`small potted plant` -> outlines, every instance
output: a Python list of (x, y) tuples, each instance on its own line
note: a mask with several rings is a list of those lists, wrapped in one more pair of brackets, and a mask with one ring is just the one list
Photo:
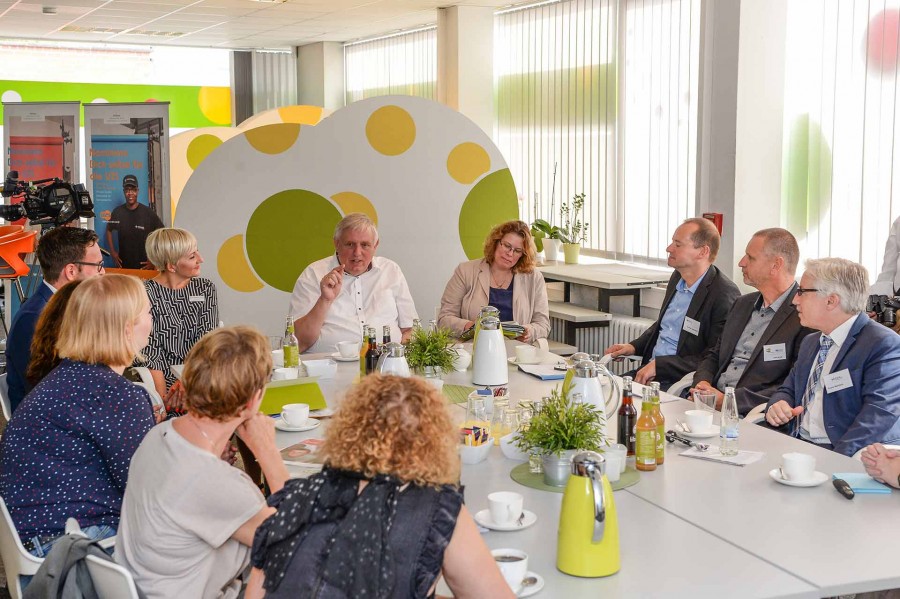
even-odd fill
[(569, 202), (561, 205), (560, 210), (561, 225), (560, 230), (560, 239), (562, 240), (566, 264), (577, 264), (581, 244), (586, 240), (589, 223), (584, 222), (584, 207), (586, 196), (583, 192), (575, 195)]
[(560, 236), (561, 232), (559, 227), (552, 225), (544, 219), (536, 219), (531, 225), (531, 234), (534, 239), (537, 252), (544, 251), (546, 260), (551, 261), (557, 261), (561, 242)]
[(437, 383), (444, 372), (449, 372), (453, 370), (454, 361), (457, 357), (457, 351), (452, 347), (456, 342), (451, 330), (443, 328), (436, 328), (432, 330), (418, 328), (413, 331), (409, 342), (406, 347), (405, 354), (409, 366), (418, 374)]
[(542, 457), (545, 484), (564, 487), (570, 474), (571, 460), (576, 453), (584, 450), (601, 451), (603, 446), (609, 445), (605, 433), (605, 421), (602, 415), (590, 404), (570, 400), (565, 386), (561, 392), (558, 388), (552, 391), (550, 397), (544, 401), (530, 420), (528, 427), (518, 432), (514, 442), (520, 449), (530, 454), (539, 453)]

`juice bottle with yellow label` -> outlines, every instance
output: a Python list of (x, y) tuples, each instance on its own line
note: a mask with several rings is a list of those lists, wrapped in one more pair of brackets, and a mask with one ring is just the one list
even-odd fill
[(652, 404), (652, 415), (657, 426), (656, 462), (658, 466), (663, 465), (665, 457), (665, 419), (660, 408), (660, 384), (657, 382), (652, 382), (650, 392), (650, 400)]
[(636, 441), (635, 445), (636, 461), (636, 468), (641, 471), (654, 471), (657, 467), (656, 453), (657, 441), (657, 424), (653, 416), (653, 405), (649, 398), (645, 396), (642, 406), (641, 414), (637, 421), (636, 428)]

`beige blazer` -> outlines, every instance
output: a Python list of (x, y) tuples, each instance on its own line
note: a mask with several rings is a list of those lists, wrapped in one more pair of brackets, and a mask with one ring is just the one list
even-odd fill
[[(475, 321), (481, 308), (489, 303), (490, 275), (490, 266), (482, 259), (460, 263), (447, 284), (442, 297), (438, 323), (442, 327), (451, 329), (458, 334), (463, 331), (468, 321)], [(535, 268), (531, 273), (515, 273), (513, 287), (513, 317), (520, 325), (529, 325), (532, 330), (532, 340), (547, 337), (550, 331), (549, 309), (545, 282), (541, 273)]]

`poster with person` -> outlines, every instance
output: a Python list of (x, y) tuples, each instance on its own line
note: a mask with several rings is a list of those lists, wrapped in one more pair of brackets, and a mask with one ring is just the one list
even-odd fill
[(170, 223), (169, 205), (168, 140), (168, 103), (155, 102), (135, 104), (85, 104), (85, 134), (87, 142), (87, 169), (90, 189), (94, 202), (94, 227), (100, 239), (101, 247), (110, 254), (105, 258), (106, 266), (132, 269), (151, 268), (146, 255), (145, 242), (150, 233)]

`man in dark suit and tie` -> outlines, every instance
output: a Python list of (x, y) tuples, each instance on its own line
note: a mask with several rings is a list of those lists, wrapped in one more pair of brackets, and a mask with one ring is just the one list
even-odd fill
[[(739, 264), (745, 284), (755, 287), (759, 291), (741, 296), (733, 306), (717, 345), (708, 350), (694, 374), (692, 390), (716, 394), (717, 407), (721, 407), (726, 387), (734, 387), (740, 415), (744, 415), (757, 405), (759, 395), (771, 397), (787, 376), (796, 359), (801, 341), (814, 330), (802, 326), (793, 301), (797, 286), (795, 277), (799, 256), (799, 246), (794, 236), (786, 229), (772, 228), (759, 231), (753, 235)], [(750, 397), (748, 391), (758, 394)]]
[(39, 316), (55, 291), (70, 281), (83, 279), (100, 274), (103, 270), (103, 259), (98, 243), (98, 237), (94, 231), (72, 227), (59, 227), (46, 233), (41, 237), (36, 252), (43, 276), (43, 280), (31, 297), (24, 302), (14, 316), (8, 335), (6, 351), (8, 393), (13, 412), (32, 387), (25, 377), (31, 354), (31, 345)]
[(635, 381), (644, 385), (656, 379), (664, 390), (696, 368), (706, 350), (715, 345), (723, 328), (729, 311), (740, 293), (736, 285), (713, 264), (719, 249), (720, 237), (714, 225), (704, 218), (690, 218), (677, 228), (668, 247), (668, 265), (675, 269), (667, 287), (659, 318), (638, 338), (629, 343), (612, 345), (604, 351), (614, 356), (642, 355), (642, 367), (635, 373)]
[(768, 401), (766, 420), (768, 424), (807, 441), (849, 456), (871, 443), (896, 443), (900, 438), (900, 335), (869, 318), (864, 312), (867, 298), (868, 273), (861, 265), (839, 258), (808, 260), (794, 299), (802, 325), (820, 330), (820, 335), (808, 335), (802, 342), (796, 363), (784, 382)]

